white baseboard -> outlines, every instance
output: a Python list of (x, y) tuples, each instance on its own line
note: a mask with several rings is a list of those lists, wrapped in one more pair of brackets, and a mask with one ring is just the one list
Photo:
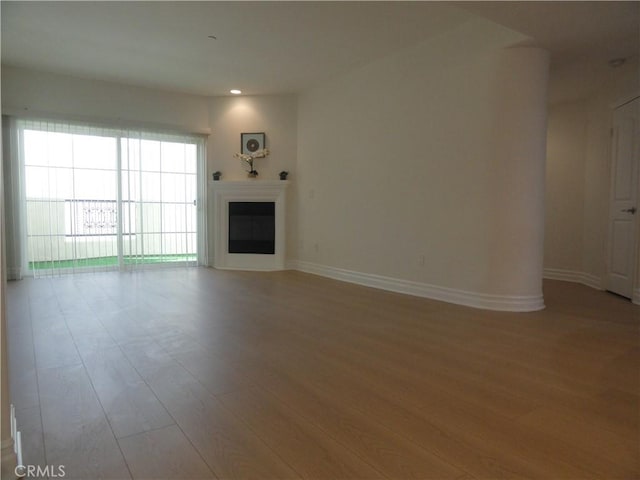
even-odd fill
[(286, 261), (285, 259), (285, 270), (298, 270), (298, 263), (300, 263), (296, 260), (291, 259), (287, 259)]
[(287, 262), (287, 268), (293, 269), (334, 279), (380, 289), (432, 299), (476, 308), (500, 311), (524, 312), (541, 310), (545, 307), (542, 295), (524, 296), (493, 295), (466, 291), (389, 277), (352, 271), (308, 262), (291, 260)]
[(14, 449), (18, 465), (22, 465), (22, 451), (21, 432), (17, 430), (17, 420), (15, 414), (15, 408), (13, 404), (10, 407), (10, 416), (12, 436), (14, 441)]
[(0, 443), (0, 478), (20, 478), (18, 467), (22, 465), (21, 433), (17, 429), (17, 423), (15, 415), (15, 409), (14, 405), (10, 405), (10, 417), (9, 419), (11, 436)]
[(562, 269), (545, 268), (543, 272), (543, 277), (547, 279), (566, 281), (582, 284), (598, 290), (603, 290), (602, 279), (594, 275), (583, 272), (574, 271)]

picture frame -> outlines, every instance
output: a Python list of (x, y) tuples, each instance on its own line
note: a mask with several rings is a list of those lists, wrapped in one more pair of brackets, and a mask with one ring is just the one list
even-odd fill
[(255, 133), (241, 133), (241, 153), (250, 155), (256, 152), (265, 148), (265, 132), (257, 132)]

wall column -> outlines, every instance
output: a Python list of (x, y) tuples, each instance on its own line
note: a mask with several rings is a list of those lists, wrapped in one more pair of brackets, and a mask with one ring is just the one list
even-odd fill
[[(6, 271), (6, 248), (4, 200), (0, 206), (0, 425), (0, 462), (1, 466), (0, 477), (4, 479), (15, 478), (15, 469), (17, 462), (11, 428), (11, 416), (8, 371), (7, 326), (5, 295)], [(2, 135), (0, 135), (0, 199), (4, 199), (4, 187), (2, 153)], [(1, 124), (2, 122), (0, 118), (0, 131), (2, 131)]]
[(495, 102), (493, 140), (494, 154), (489, 164), (489, 185), (491, 189), (491, 220), (487, 285), (489, 292), (521, 299), (520, 310), (535, 310), (544, 308), (542, 288), (544, 241), (544, 218), (547, 106), (547, 91), (549, 60), (548, 51), (533, 47), (505, 48), (499, 55), (494, 87)]

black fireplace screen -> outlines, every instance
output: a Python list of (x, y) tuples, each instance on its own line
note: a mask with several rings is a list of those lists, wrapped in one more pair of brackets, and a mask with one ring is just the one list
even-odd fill
[(275, 202), (229, 202), (229, 234), (228, 245), (229, 253), (264, 254), (275, 254)]

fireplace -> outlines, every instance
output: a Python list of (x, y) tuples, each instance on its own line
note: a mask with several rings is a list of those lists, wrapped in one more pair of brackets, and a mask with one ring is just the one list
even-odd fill
[(209, 181), (210, 197), (211, 247), (209, 251), (213, 253), (211, 265), (220, 269), (255, 270), (264, 271), (283, 270), (285, 266), (285, 227), (286, 193), (289, 181), (267, 180), (256, 180), (240, 181)]
[(228, 253), (245, 254), (275, 254), (275, 202), (228, 202), (228, 235)]

